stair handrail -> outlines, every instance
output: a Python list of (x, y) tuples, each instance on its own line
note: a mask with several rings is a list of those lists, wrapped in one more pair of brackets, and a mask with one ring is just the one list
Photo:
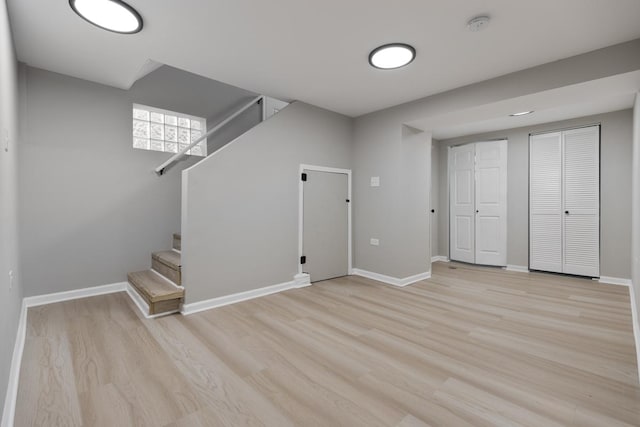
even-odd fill
[(192, 142), (186, 147), (181, 150), (159, 166), (154, 170), (158, 175), (162, 175), (167, 167), (180, 159), (186, 155), (186, 152), (217, 131), (241, 114), (255, 104), (263, 101), (264, 96), (260, 95), (252, 100), (230, 115), (213, 128)]

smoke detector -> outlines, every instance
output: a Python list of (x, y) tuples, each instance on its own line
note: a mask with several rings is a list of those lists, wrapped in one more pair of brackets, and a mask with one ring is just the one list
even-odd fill
[(490, 21), (490, 17), (485, 15), (481, 16), (477, 16), (468, 21), (467, 25), (468, 29), (472, 32), (478, 32), (486, 28), (488, 25)]

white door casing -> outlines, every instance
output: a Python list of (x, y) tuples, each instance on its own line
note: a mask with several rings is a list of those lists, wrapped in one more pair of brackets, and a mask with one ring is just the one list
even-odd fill
[(450, 187), (450, 259), (465, 262), (487, 265), (506, 266), (507, 259), (507, 140), (472, 143), (451, 148), (449, 153)]
[(464, 262), (475, 263), (475, 143), (462, 146), (452, 147), (449, 153), (449, 159), (450, 207), (450, 259)]
[(476, 162), (476, 194), (475, 198), (476, 208), (476, 236), (475, 263), (484, 265), (507, 266), (507, 140), (500, 141), (480, 142), (475, 144)]

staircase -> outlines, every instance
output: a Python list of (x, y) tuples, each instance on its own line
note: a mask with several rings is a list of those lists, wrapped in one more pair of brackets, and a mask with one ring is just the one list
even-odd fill
[(179, 310), (184, 297), (184, 289), (181, 285), (181, 234), (173, 234), (173, 250), (154, 252), (152, 256), (152, 269), (127, 274), (128, 281), (148, 306), (148, 315), (152, 316), (162, 314), (172, 313)]

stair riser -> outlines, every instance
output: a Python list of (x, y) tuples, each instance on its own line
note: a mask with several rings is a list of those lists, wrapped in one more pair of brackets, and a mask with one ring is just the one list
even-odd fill
[(173, 239), (173, 249), (177, 250), (181, 250), (181, 238), (178, 238), (174, 236)]
[(152, 258), (152, 267), (153, 269), (178, 285), (181, 285), (181, 274), (180, 270), (177, 270), (172, 268), (157, 260)]
[(160, 301), (149, 305), (149, 315), (151, 315), (179, 310), (182, 299), (171, 299), (173, 300)]

